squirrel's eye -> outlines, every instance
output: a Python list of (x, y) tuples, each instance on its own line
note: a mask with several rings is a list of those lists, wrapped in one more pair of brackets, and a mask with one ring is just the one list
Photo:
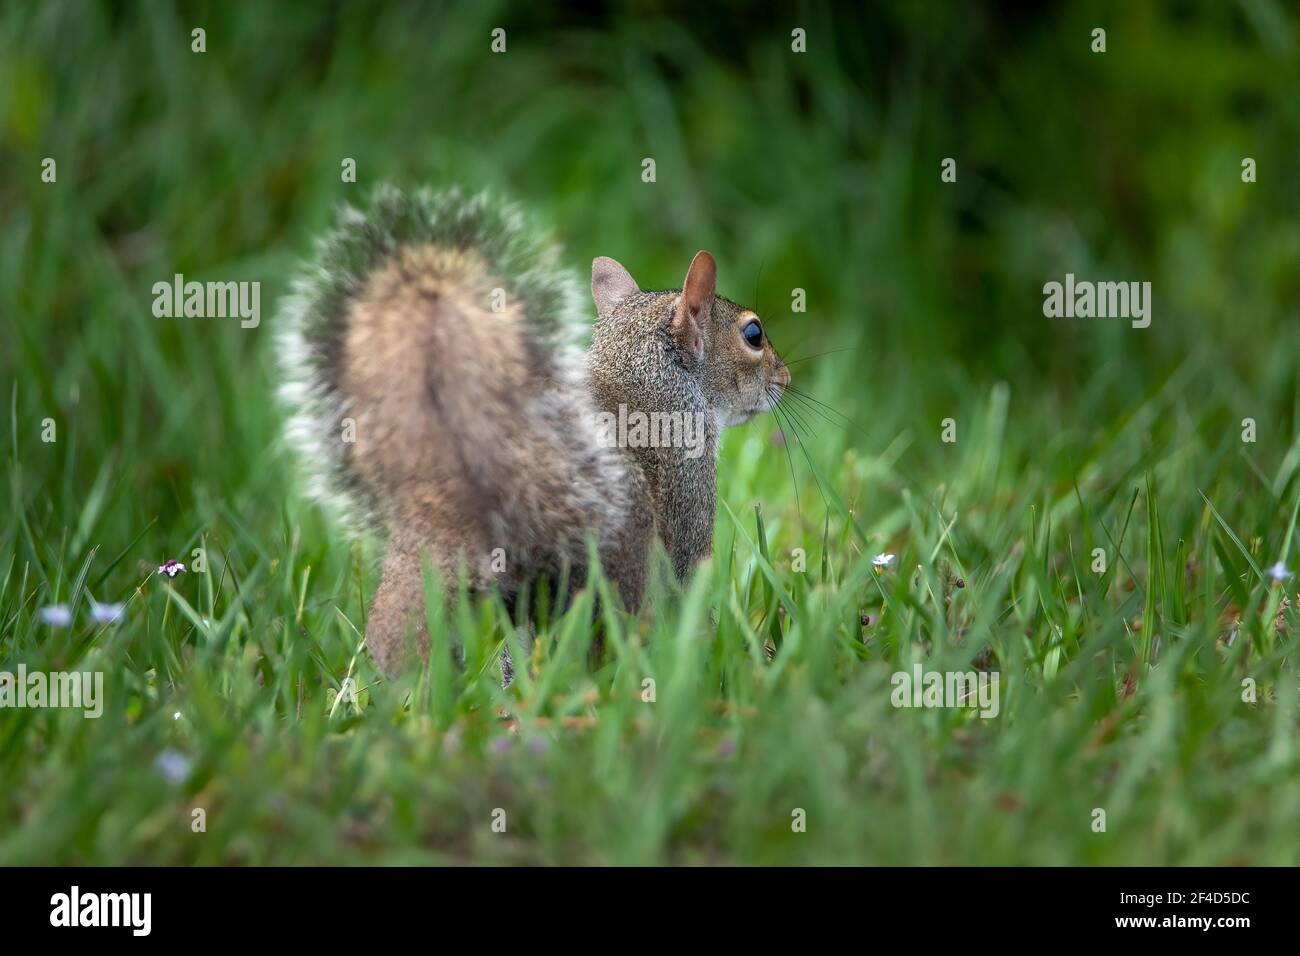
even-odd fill
[(763, 335), (761, 324), (756, 320), (752, 320), (745, 325), (741, 331), (742, 336), (747, 344), (754, 349), (758, 349), (762, 347)]

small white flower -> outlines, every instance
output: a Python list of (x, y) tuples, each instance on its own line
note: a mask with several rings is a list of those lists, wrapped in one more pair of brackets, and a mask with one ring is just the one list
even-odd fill
[(1267, 569), (1265, 573), (1269, 575), (1273, 580), (1280, 582), (1287, 580), (1293, 574), (1285, 566), (1282, 561), (1278, 561), (1272, 566)]
[(51, 627), (64, 628), (70, 626), (72, 619), (72, 614), (67, 605), (61, 604), (43, 607), (38, 611), (41, 622)]
[(169, 749), (159, 753), (154, 762), (154, 766), (163, 777), (173, 784), (180, 784), (189, 776), (192, 766), (192, 760), (178, 751)]
[(173, 720), (180, 720), (182, 716), (181, 712), (178, 711), (173, 713)]
[(124, 611), (125, 605), (121, 603), (101, 603), (90, 601), (91, 613), (94, 620), (100, 623), (114, 623), (121, 617)]
[(185, 565), (173, 559), (170, 559), (158, 567), (158, 573), (165, 574), (170, 578), (174, 578), (177, 575), (186, 571)]
[(887, 569), (892, 563), (896, 556), (891, 553), (883, 553), (876, 555), (872, 560), (873, 567)]

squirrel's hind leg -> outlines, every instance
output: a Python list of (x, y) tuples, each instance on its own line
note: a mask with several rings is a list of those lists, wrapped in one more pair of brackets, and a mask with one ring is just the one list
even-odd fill
[[(427, 662), (430, 649), (423, 568), (426, 561), (442, 580), (449, 602), (455, 599), (455, 584), (463, 570), (468, 572), (467, 584), (471, 593), (485, 592), (497, 582), (484, 568), (465, 563), (466, 554), (488, 554), (489, 550), (471, 525), (450, 521), (435, 507), (427, 503), (425, 508), (406, 510), (395, 523), (388, 544), (380, 583), (372, 603), (366, 629), (366, 644), (375, 663), (387, 676), (394, 677), (414, 664), (416, 660)], [(458, 635), (452, 634), (453, 654), (457, 665), (463, 665), (462, 648)]]
[(371, 606), (366, 629), (366, 642), (374, 662), (389, 677), (397, 676), (412, 660), (412, 648), (416, 649), (421, 659), (427, 658), (429, 644), (425, 612), (424, 587), (420, 555), (417, 549), (405, 547), (396, 535), (390, 542), (384, 564), (381, 581)]
[[(413, 664), (417, 653), (419, 662), (428, 661), (429, 647), (423, 568), (425, 560), (441, 577), (444, 584), (456, 581), (459, 563), (455, 551), (439, 544), (440, 538), (420, 517), (410, 515), (396, 527), (389, 540), (380, 583), (372, 603), (366, 629), (366, 643), (373, 659), (381, 671), (392, 678)], [(478, 590), (484, 583), (471, 577), (470, 590)], [(459, 660), (459, 646), (455, 651)]]

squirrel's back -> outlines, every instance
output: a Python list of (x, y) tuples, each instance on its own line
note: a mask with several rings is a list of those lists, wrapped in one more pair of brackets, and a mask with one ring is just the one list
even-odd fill
[(380, 668), (393, 674), (405, 660), (406, 638), (424, 636), (424, 559), (450, 584), (464, 571), (473, 590), (499, 590), (508, 603), (537, 578), (584, 583), (592, 543), (613, 590), (629, 609), (641, 606), (650, 544), (660, 539), (679, 579), (710, 553), (716, 509), (716, 457), (720, 431), (776, 407), (790, 376), (754, 312), (716, 294), (716, 262), (705, 249), (695, 253), (681, 288), (645, 293), (620, 262), (604, 256), (592, 261), (591, 293), (597, 316), (590, 349), (581, 348), (588, 331), (578, 284), (560, 265), (556, 249), (528, 229), (517, 209), (484, 195), (421, 192), (411, 195), (381, 187), (365, 212), (348, 210), (324, 240), (282, 315), (283, 397), (291, 413), (287, 434), (310, 469), (310, 491), (388, 533), (384, 572), (367, 621), (366, 640)]
[[(587, 533), (616, 537), (628, 512), (629, 476), (622, 456), (597, 442), (584, 372), (581, 345), (587, 330), (578, 283), (560, 265), (556, 249), (527, 228), (518, 210), (485, 194), (402, 192), (381, 187), (364, 212), (348, 209), (323, 241), (281, 316), (282, 398), (290, 413), (286, 434), (307, 467), (310, 494), (333, 504), (354, 524), (389, 534), (389, 555), (372, 619), (384, 613), (384, 588), (405, 592), (391, 604), (406, 607), (420, 583), (421, 555), (453, 579), (463, 562), (474, 586), (494, 584), (509, 591), (531, 576), (585, 560)], [(407, 622), (398, 619), (391, 629), (399, 637)], [(378, 657), (400, 650), (379, 648), (371, 645)]]

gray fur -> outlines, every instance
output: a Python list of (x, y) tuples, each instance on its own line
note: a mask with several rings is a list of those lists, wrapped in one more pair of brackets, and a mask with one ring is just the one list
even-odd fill
[(306, 494), (329, 509), (349, 530), (384, 534), (381, 506), (360, 484), (346, 458), (347, 447), (336, 439), (351, 406), (339, 387), (340, 351), (349, 308), (375, 268), (402, 247), (431, 244), (478, 251), (507, 283), (506, 291), (522, 300), (538, 343), (555, 356), (558, 373), (573, 383), (582, 377), (582, 352), (590, 331), (582, 289), (575, 275), (561, 267), (559, 250), (545, 235), (529, 227), (520, 208), (483, 192), (469, 195), (456, 188), (436, 193), (426, 188), (407, 195), (389, 184), (376, 186), (364, 211), (344, 206), (330, 231), (318, 240), (314, 257), (303, 265), (282, 306), (277, 324), (281, 382), (278, 396), (288, 416), (284, 435), (303, 467)]
[[(351, 527), (387, 534), (383, 576), (368, 618), (366, 642), (379, 667), (392, 674), (406, 665), (410, 640), (426, 651), (422, 563), (427, 560), (447, 583), (466, 573), (471, 591), (497, 590), (510, 602), (541, 575), (582, 585), (593, 541), (603, 569), (630, 610), (643, 601), (649, 543), (658, 534), (681, 578), (711, 551), (719, 432), (766, 409), (789, 375), (769, 344), (746, 347), (738, 329), (757, 317), (714, 293), (715, 265), (707, 251), (696, 255), (682, 292), (641, 292), (627, 270), (610, 258), (593, 262), (592, 291), (600, 313), (594, 330), (586, 322), (578, 282), (560, 267), (557, 248), (526, 226), (518, 209), (485, 195), (421, 191), (411, 195), (381, 186), (364, 212), (346, 209), (303, 271), (280, 314), (281, 399), (290, 411), (285, 435), (307, 469), (307, 493), (327, 504)], [(698, 413), (704, 420), (704, 455), (687, 455), (681, 447), (619, 448), (603, 443), (595, 415), (628, 411)], [(345, 418), (356, 419), (356, 441), (340, 440)], [(496, 287), (505, 289), (508, 305), (489, 305)], [(505, 549), (506, 567), (494, 566), (495, 548)]]

